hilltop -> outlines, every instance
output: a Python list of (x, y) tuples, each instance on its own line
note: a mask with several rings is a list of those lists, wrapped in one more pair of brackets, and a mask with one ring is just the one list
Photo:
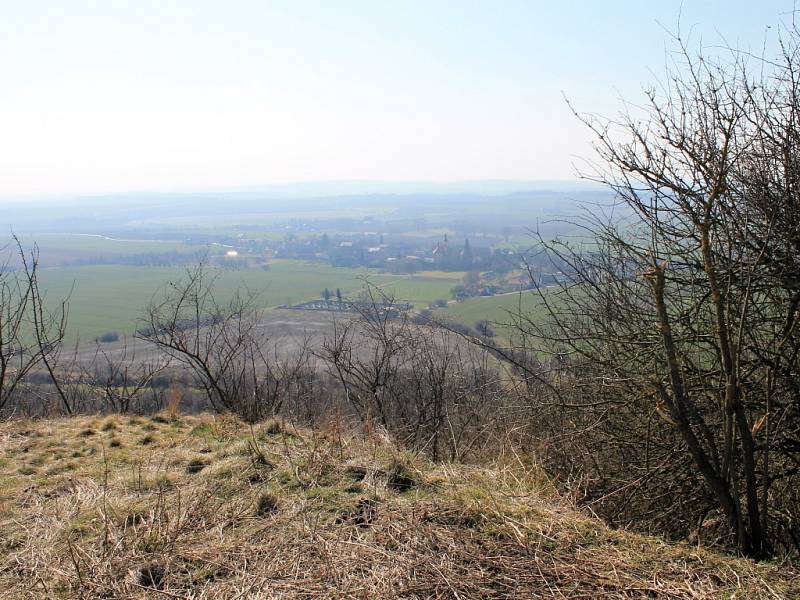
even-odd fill
[(151, 418), (113, 415), (36, 420), (14, 420), (0, 424), (0, 598), (81, 598), (513, 598), (716, 598), (788, 598), (800, 596), (800, 578), (785, 565), (753, 562), (611, 528), (562, 500), (538, 469), (514, 457), (490, 467), (432, 464), (408, 453), (377, 433), (366, 438), (335, 425), (313, 431), (274, 421), (253, 428), (231, 417), (158, 415)]

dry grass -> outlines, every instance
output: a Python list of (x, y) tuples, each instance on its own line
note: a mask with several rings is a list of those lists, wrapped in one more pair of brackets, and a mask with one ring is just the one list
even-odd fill
[(234, 419), (205, 416), (169, 419), (81, 418), (0, 423), (0, 598), (397, 598), (799, 598), (800, 583), (795, 572), (783, 565), (758, 564), (611, 529), (561, 504), (536, 472), (514, 467), (487, 469), (430, 465), (409, 457), (386, 441), (365, 443), (355, 436), (315, 434), (285, 426), (252, 430)]

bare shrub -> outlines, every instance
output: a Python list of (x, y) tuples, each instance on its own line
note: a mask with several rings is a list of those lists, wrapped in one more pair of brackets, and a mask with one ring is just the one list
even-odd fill
[(56, 308), (51, 310), (39, 286), (39, 251), (37, 245), (27, 251), (18, 238), (13, 236), (15, 248), (0, 268), (0, 413), (20, 400), (32, 400), (44, 408), (50, 403), (49, 394), (44, 394), (41, 389), (27, 385), (26, 378), (38, 367), (47, 373), (62, 410), (72, 414), (73, 407), (68, 396), (55, 377), (55, 369), (65, 336), (68, 311), (68, 297), (55, 304)]
[(210, 405), (218, 412), (231, 411), (251, 422), (275, 415), (281, 410), (284, 401), (288, 396), (306, 393), (308, 352), (304, 345), (293, 357), (279, 359), (275, 346), (271, 355), (269, 340), (259, 322), (259, 312), (254, 305), (255, 294), (243, 287), (234, 291), (225, 303), (215, 295), (213, 275), (201, 264), (187, 271), (184, 279), (171, 283), (160, 298), (153, 300), (146, 310), (145, 326), (138, 331), (138, 337), (149, 342), (192, 373), (195, 384), (203, 390)]
[(429, 452), (434, 460), (459, 460), (485, 446), (490, 438), (485, 432), (496, 424), (496, 411), (503, 398), (499, 373), (486, 352), (463, 343), (461, 337), (432, 323), (427, 326), (417, 323), (405, 312), (394, 310), (394, 298), (367, 284), (368, 302), (363, 303), (358, 318), (336, 323), (333, 334), (327, 338), (318, 354), (344, 390), (344, 403), (353, 409), (368, 431), (378, 426), (389, 432), (402, 443)]
[(648, 91), (644, 115), (624, 115), (616, 122), (581, 117), (597, 136), (597, 149), (607, 168), (597, 176), (616, 193), (614, 207), (596, 207), (575, 225), (583, 229), (582, 240), (539, 241), (558, 264), (568, 265), (558, 289), (538, 292), (550, 318), (518, 314), (517, 332), (538, 355), (551, 357), (556, 370), (545, 378), (554, 388), (533, 401), (539, 409), (534, 427), (550, 441), (550, 455), (560, 475), (581, 474), (588, 486), (585, 496), (609, 516), (641, 525), (650, 524), (679, 536), (716, 522), (715, 532), (751, 558), (800, 550), (800, 503), (797, 498), (800, 416), (798, 389), (800, 282), (797, 181), (800, 170), (800, 83), (797, 79), (800, 35), (792, 28), (774, 60), (756, 60), (738, 51), (716, 61), (690, 53), (683, 45), (665, 87)]

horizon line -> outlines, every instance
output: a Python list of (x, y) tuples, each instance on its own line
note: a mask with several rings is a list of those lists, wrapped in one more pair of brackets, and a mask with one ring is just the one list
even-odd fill
[(381, 195), (418, 193), (511, 193), (533, 191), (599, 191), (607, 188), (596, 182), (583, 178), (511, 179), (494, 178), (490, 179), (430, 180), (352, 179), (313, 180), (251, 184), (194, 187), (133, 188), (95, 191), (32, 192), (0, 193), (0, 202), (18, 202), (34, 200), (83, 200), (135, 195), (152, 196), (173, 195), (177, 196), (228, 193), (289, 193), (291, 197), (313, 197), (317, 195), (330, 197), (345, 195)]

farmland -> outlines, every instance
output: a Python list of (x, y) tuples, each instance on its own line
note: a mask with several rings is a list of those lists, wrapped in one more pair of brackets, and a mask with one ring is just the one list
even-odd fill
[(477, 321), (486, 320), (492, 323), (495, 330), (501, 335), (508, 335), (508, 327), (503, 326), (512, 320), (512, 315), (522, 312), (522, 313), (535, 316), (544, 310), (537, 292), (526, 291), (524, 292), (500, 295), (496, 296), (471, 298), (462, 302), (451, 303), (446, 307), (436, 311), (437, 316), (469, 325), (474, 325)]
[[(167, 284), (184, 276), (185, 269), (178, 267), (143, 267), (123, 265), (91, 265), (87, 266), (42, 269), (41, 280), (51, 308), (55, 308), (59, 300), (69, 295), (69, 341), (92, 339), (108, 330), (128, 334), (134, 332), (145, 305)], [(274, 260), (269, 270), (254, 268), (237, 270), (211, 269), (221, 298), (238, 288), (245, 287), (256, 295), (256, 306), (265, 308), (317, 298), (325, 287), (334, 290), (339, 287), (345, 297), (354, 297), (363, 290), (366, 280), (399, 299), (422, 307), (438, 298), (447, 298), (454, 281), (451, 274), (390, 275), (367, 269), (332, 267), (327, 265), (294, 260)]]
[[(112, 330), (128, 336), (137, 329), (144, 308), (165, 285), (184, 276), (186, 267), (205, 259), (216, 280), (219, 299), (243, 286), (254, 293), (257, 308), (271, 308), (320, 298), (325, 287), (352, 300), (363, 291), (367, 280), (386, 294), (421, 309), (438, 300), (450, 300), (453, 287), (462, 284), (467, 271), (474, 277), (481, 272), (508, 273), (520, 260), (513, 249), (541, 216), (564, 213), (573, 204), (561, 193), (533, 192), (500, 196), (460, 195), (381, 195), (292, 200), (245, 194), (137, 197), (135, 203), (130, 197), (85, 199), (68, 209), (57, 203), (35, 210), (20, 204), (8, 207), (5, 218), (27, 252), (38, 247), (41, 284), (50, 308), (57, 308), (61, 299), (70, 296), (67, 342), (87, 341)], [(519, 300), (516, 296), (477, 297), (445, 308), (446, 317), (471, 325), (480, 320), (502, 321)], [(21, 267), (9, 235), (0, 244), (11, 269)], [(532, 305), (532, 298), (523, 298), (523, 305)], [(476, 290), (486, 283), (477, 279)]]

